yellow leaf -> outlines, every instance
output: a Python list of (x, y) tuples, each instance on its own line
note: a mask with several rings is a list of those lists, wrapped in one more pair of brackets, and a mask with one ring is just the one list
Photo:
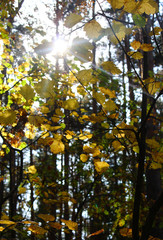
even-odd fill
[(56, 154), (61, 153), (64, 151), (65, 147), (65, 146), (61, 140), (57, 140), (55, 138), (50, 146), (50, 149), (52, 153)]
[(69, 140), (72, 139), (72, 135), (68, 134), (64, 137), (67, 137), (65, 138)]
[(93, 98), (97, 100), (96, 101), (100, 103), (101, 104), (103, 104), (106, 98), (105, 97), (101, 92), (97, 92), (93, 91)]
[(77, 230), (78, 228), (78, 224), (77, 223), (70, 220), (67, 220), (61, 219), (61, 222), (65, 223), (67, 227), (71, 230)]
[(82, 162), (86, 162), (88, 159), (88, 155), (84, 154), (82, 154), (80, 155), (80, 159)]
[(117, 151), (119, 150), (123, 150), (124, 149), (124, 145), (123, 147), (119, 141), (114, 141), (112, 144), (113, 148)]
[(45, 221), (54, 221), (55, 219), (56, 218), (52, 215), (48, 214), (38, 214), (37, 216)]
[(111, 90), (107, 88), (107, 89), (103, 87), (99, 87), (100, 91), (106, 95), (107, 95), (111, 98), (115, 98), (116, 97), (115, 92), (113, 89), (111, 92)]
[(58, 230), (59, 230), (63, 227), (60, 223), (56, 222), (51, 222), (48, 224), (52, 227), (57, 229)]
[(74, 13), (72, 13), (68, 16), (67, 16), (64, 24), (67, 28), (71, 28), (75, 25), (82, 20), (82, 16)]
[(20, 93), (27, 101), (35, 97), (35, 94), (33, 88), (27, 84), (26, 85), (20, 88)]
[(163, 165), (163, 152), (159, 151), (161, 152), (155, 151), (153, 152), (152, 153), (152, 158), (155, 162), (162, 163)]
[(2, 232), (5, 228), (4, 227), (0, 227), (0, 232)]
[(140, 48), (141, 44), (139, 41), (133, 40), (135, 41), (131, 42), (131, 47), (135, 49), (133, 50), (138, 50)]
[(87, 86), (91, 81), (93, 77), (92, 72), (92, 70), (90, 69), (86, 69), (88, 70), (83, 70), (79, 71), (76, 75), (77, 79), (83, 84), (81, 85)]
[(107, 62), (103, 62), (101, 65), (104, 70), (109, 72), (113, 74), (114, 75), (122, 73), (121, 72), (121, 70), (111, 61), (105, 61)]
[(101, 26), (96, 20), (92, 20), (92, 21), (86, 23), (84, 27), (84, 31), (86, 32), (87, 37), (91, 39), (95, 39), (99, 37), (101, 34), (101, 30), (102, 30)]
[(28, 230), (37, 235), (43, 235), (48, 231), (46, 230), (45, 229), (34, 224), (32, 224), (29, 228), (28, 226)]
[(152, 162), (150, 165), (150, 168), (153, 169), (161, 169), (162, 168), (162, 164), (156, 162)]
[(32, 166), (28, 167), (28, 172), (32, 174), (34, 174), (38, 171), (37, 170), (34, 165), (30, 165)]
[(137, 10), (139, 14), (141, 14), (145, 13), (149, 15), (150, 14), (154, 14), (158, 12), (158, 4), (153, 0), (142, 0), (139, 5), (139, 2), (138, 4), (138, 8)]
[(122, 8), (123, 6), (125, 1), (123, 0), (111, 0), (110, 3), (113, 9), (113, 10)]
[(109, 167), (109, 164), (104, 161), (101, 162), (99, 161), (94, 163), (96, 171), (100, 174), (101, 174), (106, 171)]
[(135, 8), (136, 10), (137, 2), (136, 4), (135, 0), (125, 0), (124, 6), (123, 10), (129, 13), (134, 13)]
[[(120, 40), (118, 41), (122, 41), (125, 37), (125, 36), (129, 30), (121, 23), (119, 22), (113, 21), (112, 26), (113, 30), (109, 28), (106, 30), (106, 35), (107, 33), (108, 37), (113, 44), (118, 44), (118, 42), (117, 38)], [(115, 33), (115, 35), (113, 34)], [(116, 37), (114, 36), (116, 35)], [(114, 30), (114, 33), (113, 32)]]
[(143, 57), (142, 53), (138, 52), (131, 51), (127, 53), (128, 55), (137, 60), (144, 58)]
[(116, 103), (111, 100), (107, 100), (109, 101), (103, 103), (102, 105), (103, 109), (110, 112), (116, 110), (117, 109), (117, 105), (115, 104)]
[(0, 224), (5, 225), (10, 225), (17, 224), (15, 222), (8, 220), (0, 220)]
[(142, 44), (140, 48), (142, 50), (146, 52), (151, 51), (155, 48), (154, 47), (153, 48), (151, 44)]
[(18, 194), (21, 194), (26, 192), (26, 188), (24, 187), (19, 187), (18, 190)]
[(66, 100), (63, 104), (64, 109), (70, 110), (74, 110), (78, 108), (79, 106), (78, 101), (75, 99), (70, 99)]

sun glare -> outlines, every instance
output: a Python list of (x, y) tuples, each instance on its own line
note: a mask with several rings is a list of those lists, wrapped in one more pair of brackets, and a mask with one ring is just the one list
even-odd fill
[(63, 56), (65, 55), (68, 50), (68, 42), (65, 40), (61, 38), (56, 39), (58, 40), (54, 40), (53, 48), (52, 53), (53, 54), (55, 54), (62, 57)]

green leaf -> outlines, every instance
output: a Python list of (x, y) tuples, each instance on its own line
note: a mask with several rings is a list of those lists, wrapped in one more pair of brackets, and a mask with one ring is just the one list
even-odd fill
[(140, 27), (144, 27), (146, 25), (146, 21), (145, 17), (142, 16), (137, 14), (135, 14), (131, 17), (133, 17), (133, 20), (136, 26)]

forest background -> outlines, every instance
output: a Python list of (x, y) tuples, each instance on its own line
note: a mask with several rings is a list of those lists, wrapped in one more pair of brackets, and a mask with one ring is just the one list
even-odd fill
[(162, 180), (163, 148), (161, 144), (162, 136), (162, 65), (162, 3), (158, 0), (103, 0), (49, 1), (1, 0), (0, 8), (0, 145), (0, 236), (2, 240), (9, 239), (18, 240), (31, 239), (57, 239), (62, 240), (79, 239), (150, 240), (163, 239), (163, 201)]

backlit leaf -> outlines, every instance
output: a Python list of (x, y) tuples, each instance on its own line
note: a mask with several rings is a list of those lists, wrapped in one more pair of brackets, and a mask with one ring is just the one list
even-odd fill
[(110, 100), (107, 101), (102, 104), (102, 106), (105, 111), (109, 111), (110, 112), (116, 110), (118, 108), (114, 101)]
[(150, 44), (142, 44), (140, 48), (142, 50), (146, 52), (151, 51), (155, 48)]
[(132, 49), (133, 47), (135, 51), (136, 50), (140, 48), (141, 44), (139, 41), (133, 40), (135, 41), (131, 42)]
[(26, 192), (27, 189), (24, 187), (19, 187), (18, 190), (18, 194), (22, 194)]
[(37, 170), (34, 165), (30, 165), (32, 166), (28, 167), (28, 172), (32, 174), (34, 174), (38, 171)]
[(131, 51), (127, 53), (128, 55), (137, 60), (138, 60), (143, 58), (143, 54), (139, 52), (137, 52)]
[(78, 101), (75, 99), (69, 99), (67, 100), (63, 103), (63, 105), (64, 109), (71, 110), (76, 110), (79, 106)]
[(55, 138), (50, 146), (50, 149), (52, 153), (56, 154), (61, 153), (64, 151), (65, 147), (65, 146), (61, 140), (57, 140)]
[(15, 123), (16, 121), (16, 115), (15, 111), (11, 110), (7, 110), (3, 112), (0, 112), (0, 124), (5, 125), (5, 126), (11, 124)]
[(45, 221), (54, 221), (55, 219), (56, 218), (52, 215), (48, 214), (38, 214), (37, 216)]
[(50, 222), (49, 225), (54, 228), (58, 230), (59, 230), (63, 227), (60, 223), (56, 222)]
[(99, 37), (101, 34), (102, 29), (101, 26), (96, 20), (93, 20), (85, 24), (84, 29), (84, 30), (86, 33), (87, 37), (91, 39), (95, 39)]
[(135, 14), (131, 17), (133, 17), (133, 20), (136, 26), (140, 27), (144, 27), (146, 23), (146, 21), (145, 17), (142, 16), (138, 14)]
[(124, 4), (125, 0), (115, 0), (117, 1), (113, 0), (109, 0), (109, 2), (111, 5), (113, 9), (113, 10), (122, 8)]
[(1, 226), (0, 228), (0, 232), (2, 232), (5, 228)]
[(14, 221), (6, 220), (0, 220), (0, 224), (5, 225), (11, 225), (16, 224)]
[(30, 85), (26, 84), (26, 85), (20, 88), (20, 93), (27, 101), (31, 99), (35, 96), (35, 94), (33, 89)]
[(106, 95), (107, 95), (111, 98), (115, 98), (116, 97), (114, 89), (112, 92), (109, 88), (99, 87), (100, 91)]
[(122, 73), (121, 72), (121, 70), (111, 61), (105, 61), (107, 62), (103, 62), (101, 65), (104, 70), (109, 72), (113, 74), (114, 75)]
[(124, 6), (123, 10), (129, 13), (134, 13), (134, 12), (136, 8), (137, 2), (136, 4), (135, 0), (126, 0), (124, 4)]
[(90, 238), (92, 236), (98, 235), (104, 232), (104, 229), (100, 229), (102, 230), (99, 230), (87, 236), (87, 238)]
[(101, 162), (99, 161), (94, 163), (96, 171), (100, 174), (101, 174), (106, 171), (109, 167), (109, 164), (104, 161)]
[(156, 1), (152, 0), (142, 0), (140, 4), (137, 6), (139, 6), (137, 10), (139, 13), (140, 14), (141, 14), (145, 13), (149, 15), (150, 14), (154, 14), (158, 12), (158, 3), (157, 5)]
[(28, 230), (37, 235), (43, 235), (48, 231), (43, 228), (34, 224), (32, 224), (32, 225), (28, 227)]
[(118, 224), (120, 227), (124, 226), (125, 222), (125, 220), (123, 219), (121, 219)]
[(68, 16), (67, 16), (64, 24), (67, 28), (71, 28), (75, 25), (82, 20), (82, 16), (74, 13), (72, 13)]
[(80, 159), (82, 162), (86, 162), (88, 159), (88, 155), (84, 154), (82, 154), (80, 155)]
[(67, 227), (71, 230), (77, 230), (78, 228), (78, 224), (75, 222), (74, 221), (61, 219), (61, 222), (65, 223)]

